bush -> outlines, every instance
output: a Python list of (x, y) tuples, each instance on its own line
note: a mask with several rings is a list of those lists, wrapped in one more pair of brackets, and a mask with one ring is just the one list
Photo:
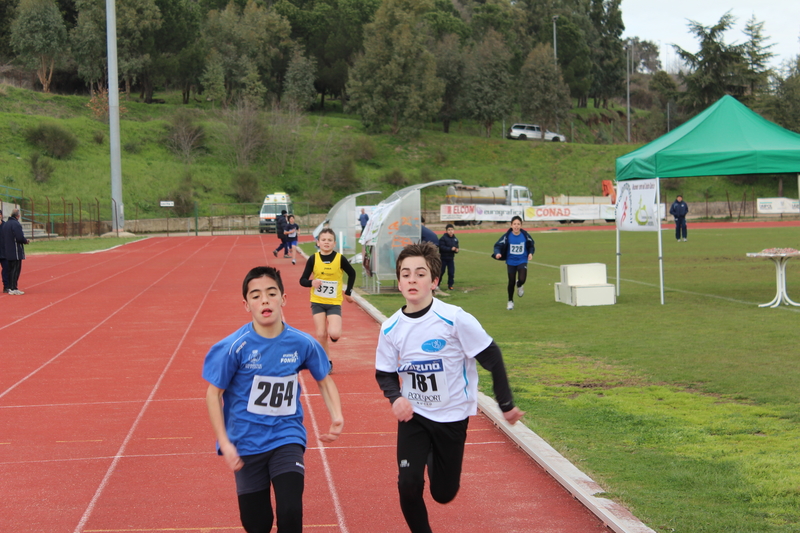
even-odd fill
[(177, 216), (190, 216), (194, 210), (194, 196), (192, 179), (192, 175), (191, 171), (187, 171), (184, 175), (177, 189), (176, 189), (170, 194), (170, 198), (174, 201), (174, 211)]
[(129, 143), (125, 143), (122, 147), (125, 152), (131, 154), (136, 154), (140, 153), (141, 149), (140, 145), (138, 143), (132, 142), (127, 142)]
[(178, 110), (170, 119), (167, 136), (167, 144), (174, 153), (179, 156), (184, 163), (192, 163), (198, 151), (204, 147), (206, 136), (205, 130), (202, 125), (195, 122), (193, 114), (186, 110)]
[(30, 161), (32, 177), (35, 182), (40, 183), (44, 183), (48, 181), (54, 170), (54, 168), (50, 160), (38, 153), (35, 153), (30, 156), (29, 162)]
[(255, 172), (244, 169), (239, 169), (234, 175), (232, 181), (232, 187), (233, 193), (239, 203), (244, 203), (257, 202), (260, 198), (260, 190), (258, 182), (258, 177)]
[(382, 177), (383, 181), (390, 185), (397, 187), (403, 187), (407, 185), (408, 181), (400, 170), (395, 169)]
[(349, 149), (350, 152), (353, 158), (358, 161), (368, 161), (374, 159), (378, 153), (372, 140), (366, 136), (360, 136), (355, 139)]
[(93, 140), (96, 144), (101, 145), (104, 143), (105, 139), (105, 133), (102, 131), (97, 130), (93, 134)]
[(28, 129), (25, 133), (25, 138), (27, 142), (38, 148), (48, 155), (57, 159), (64, 159), (70, 156), (78, 146), (78, 139), (74, 134), (65, 128), (55, 123), (43, 123)]

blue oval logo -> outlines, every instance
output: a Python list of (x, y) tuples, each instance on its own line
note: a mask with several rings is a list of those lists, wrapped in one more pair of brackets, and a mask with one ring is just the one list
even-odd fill
[(446, 345), (446, 341), (442, 339), (433, 339), (424, 342), (421, 346), (423, 351), (430, 353), (434, 353), (442, 350)]

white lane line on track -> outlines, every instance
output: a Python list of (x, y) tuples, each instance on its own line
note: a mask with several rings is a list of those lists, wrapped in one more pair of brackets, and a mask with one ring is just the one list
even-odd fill
[[(99, 456), (55, 459), (33, 460), (11, 461), (0, 462), (0, 466), (31, 464), (82, 462), (89, 462), (110, 460), (116, 458), (117, 454), (113, 456)], [(168, 457), (203, 456), (207, 456), (217, 458), (218, 454), (212, 451), (202, 452), (160, 453), (148, 454), (127, 454), (119, 457), (126, 459), (132, 459)], [(347, 451), (358, 450), (381, 449), (396, 449), (396, 442), (390, 444), (382, 445), (368, 445), (325, 447), (326, 451), (346, 450)], [(465, 446), (484, 446), (482, 445), (508, 444), (508, 441), (484, 441), (482, 442), (467, 442)], [(321, 450), (321, 447), (309, 446), (305, 451), (317, 450)], [(9, 443), (0, 442), (0, 445), (11, 444)]]
[[(13, 322), (0, 326), (0, 331), (5, 329), (29, 318), (41, 312), (51, 309), (53, 305), (60, 303), (85, 291), (93, 287), (136, 268), (152, 260), (152, 259), (177, 247), (175, 246), (147, 258), (140, 262), (92, 284), (88, 285), (77, 291), (47, 305), (39, 309), (19, 318)], [(51, 281), (75, 273), (73, 272), (47, 281)]]
[[(63, 262), (55, 265), (51, 264), (45, 267), (33, 269), (26, 269), (26, 276), (41, 270), (51, 271), (55, 268), (61, 269), (73, 262), (77, 261), (77, 259), (71, 258)], [(25, 284), (25, 289), (38, 287), (58, 280), (65, 277), (75, 274), (77, 271), (64, 272), (60, 275), (51, 277), (31, 285)], [(107, 257), (105, 260), (93, 262), (90, 267), (79, 270), (83, 272), (91, 268), (96, 268), (110, 261), (118, 259), (122, 256)], [(143, 251), (139, 249), (125, 249), (123, 255), (124, 256)], [(156, 243), (149, 243), (148, 248), (153, 247)], [(26, 260), (27, 261), (37, 256), (33, 255)], [(71, 255), (82, 255), (80, 254), (68, 254)], [(143, 241), (151, 238), (143, 239)]]
[[(144, 403), (113, 460), (75, 529), (73, 533), (81, 533), (92, 513), (97, 502), (104, 491), (119, 462), (124, 456), (125, 450), (160, 386), (188, 335), (213, 287), (217, 281), (228, 258), (221, 263), (216, 276), (208, 285), (205, 293), (195, 312), (184, 331), (173, 352)], [(207, 247), (208, 243), (204, 246), (199, 248), (144, 290), (140, 295), (171, 274), (202, 250)], [(235, 241), (233, 246), (229, 248), (229, 256), (236, 243)], [(135, 301), (138, 296), (129, 302)]]
[[(327, 448), (321, 443), (317, 449), (319, 450), (326, 478), (340, 529), (342, 533), (348, 533), (348, 529), (345, 521), (344, 514), (330, 467), (327, 456)], [(306, 402), (305, 408), (311, 421), (315, 439), (319, 432), (319, 428), (311, 402)], [(305, 380), (301, 373), (300, 378), (301, 385), (304, 392), (306, 389)]]
[[(0, 398), (2, 398), (10, 392), (46, 367), (81, 341), (87, 337), (93, 332), (136, 300), (142, 295), (187, 261), (202, 249), (202, 247), (187, 257), (170, 271), (147, 287), (97, 324), (54, 356), (4, 391), (0, 393)], [(97, 282), (61, 299), (55, 303), (59, 303), (96, 285), (113, 278), (118, 275), (128, 271), (137, 267), (143, 263), (152, 259), (151, 257), (140, 263)], [(40, 309), (5, 326), (0, 327), (0, 331), (9, 326), (15, 324), (40, 312), (51, 307), (54, 303), (52, 303), (48, 306)]]
[[(339, 499), (335, 484), (326, 453), (326, 448), (324, 444), (320, 442), (320, 446), (314, 448), (307, 446), (307, 450), (315, 449), (319, 450), (326, 478), (336, 514), (339, 527), (342, 533), (349, 533), (344, 516), (344, 512)], [(306, 402), (305, 409), (312, 424), (312, 428), (314, 433), (314, 439), (319, 433), (319, 429), (313, 408), (310, 402)], [(261, 239), (262, 245), (262, 250), (265, 260), (265, 264), (269, 264), (270, 256), (269, 258), (270, 249), (268, 249), (264, 239)], [(309, 397), (313, 395), (307, 393), (307, 388), (302, 374), (301, 373), (299, 379), (302, 389), (303, 396)], [(298, 247), (301, 257), (307, 257), (307, 255)], [(313, 335), (307, 334), (309, 337), (314, 338)], [(318, 393), (312, 396), (319, 396), (321, 395)]]

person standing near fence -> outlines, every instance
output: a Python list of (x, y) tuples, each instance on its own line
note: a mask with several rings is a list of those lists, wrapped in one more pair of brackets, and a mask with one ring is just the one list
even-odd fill
[(18, 288), (18, 282), (21, 271), (22, 262), (25, 258), (24, 246), (30, 242), (25, 236), (20, 221), (20, 210), (15, 208), (5, 224), (2, 225), (4, 246), (6, 259), (9, 271), (9, 279), (8, 294), (15, 295), (21, 295), (25, 293)]
[(454, 290), (454, 278), (455, 270), (454, 257), (459, 251), (459, 242), (456, 236), (453, 224), (446, 224), (446, 233), (440, 237), (438, 245), (442, 263), (442, 271), (439, 281), (440, 285), (444, 278), (446, 270), (448, 273), (447, 284), (448, 290)]
[(681, 195), (678, 195), (670, 208), (670, 214), (673, 215), (675, 222), (675, 235), (677, 241), (681, 241), (681, 236), (683, 241), (687, 241), (687, 233), (686, 216), (689, 210), (688, 206)]
[(363, 233), (367, 224), (369, 220), (369, 215), (366, 213), (364, 208), (361, 208), (361, 213), (359, 216), (359, 221), (361, 228), (362, 235)]
[(0, 266), (2, 277), (3, 293), (9, 293), (9, 270), (5, 256), (5, 250), (3, 234), (3, 229), (4, 223), (2, 210), (0, 210)]

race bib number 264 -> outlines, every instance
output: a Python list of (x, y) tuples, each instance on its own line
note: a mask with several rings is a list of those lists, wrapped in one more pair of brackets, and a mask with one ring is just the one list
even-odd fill
[(297, 408), (297, 374), (282, 377), (266, 376), (254, 376), (247, 408), (250, 413), (273, 416), (284, 416), (296, 414)]

